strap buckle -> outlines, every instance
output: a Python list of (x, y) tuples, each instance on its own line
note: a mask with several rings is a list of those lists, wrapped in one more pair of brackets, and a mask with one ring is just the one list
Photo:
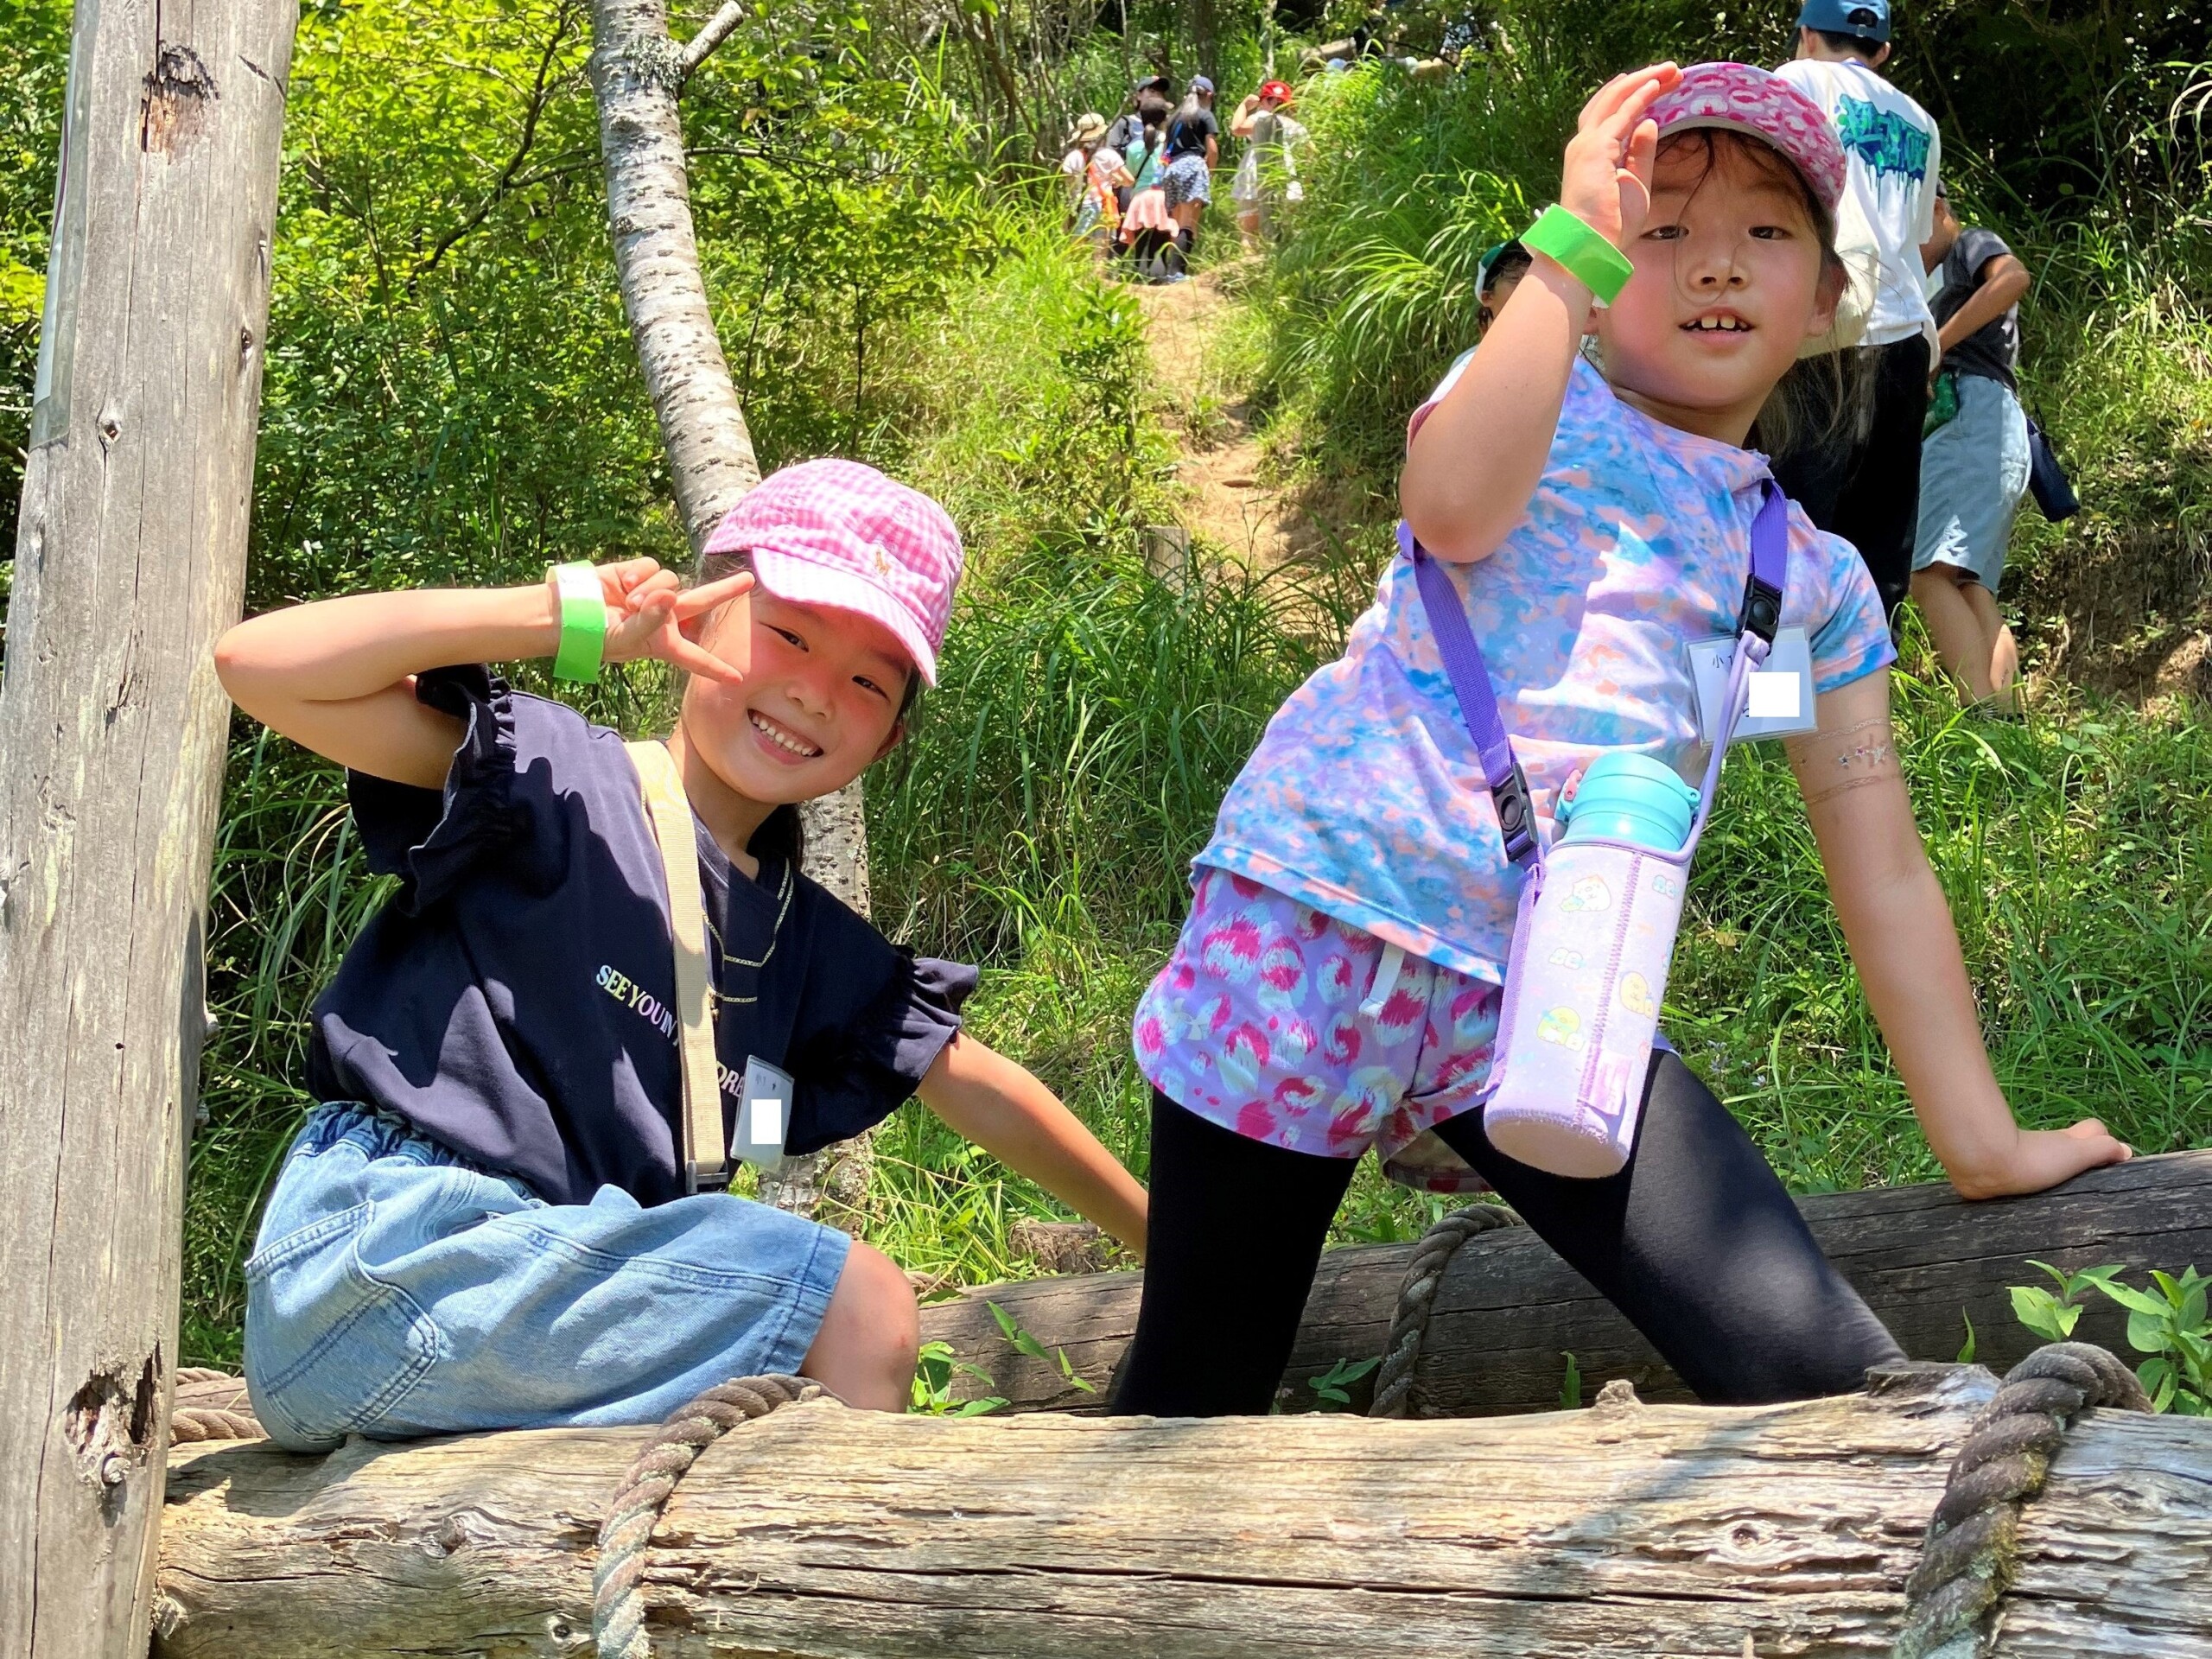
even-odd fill
[(1524, 864), (1537, 855), (1541, 849), (1532, 797), (1522, 766), (1516, 758), (1508, 778), (1492, 785), (1491, 789), (1504, 849), (1510, 862)]
[(1748, 577), (1739, 613), (1738, 632), (1755, 635), (1770, 648), (1777, 632), (1783, 596), (1780, 588), (1760, 579), (1755, 569)]
[(686, 1195), (727, 1191), (732, 1178), (732, 1167), (727, 1161), (710, 1164), (691, 1161), (684, 1165)]

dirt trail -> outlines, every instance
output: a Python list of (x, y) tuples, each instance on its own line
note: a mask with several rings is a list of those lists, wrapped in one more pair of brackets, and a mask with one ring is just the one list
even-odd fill
[(1217, 364), (1217, 342), (1235, 303), (1222, 289), (1223, 270), (1216, 267), (1182, 283), (1137, 289), (1160, 390), (1185, 453), (1177, 474), (1186, 493), (1179, 517), (1193, 537), (1255, 569), (1268, 570), (1310, 554), (1327, 539), (1327, 529), (1264, 480), (1264, 456), (1250, 406), (1241, 389), (1228, 384)]

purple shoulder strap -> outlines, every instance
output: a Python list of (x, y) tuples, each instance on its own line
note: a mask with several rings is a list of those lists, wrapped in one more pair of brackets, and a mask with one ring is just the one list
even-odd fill
[[(1467, 621), (1463, 603), (1449, 576), (1402, 521), (1397, 530), (1401, 549), (1414, 564), (1418, 590), (1446, 671), (1481, 760), (1508, 856), (1517, 864), (1541, 860), (1541, 846), (1527, 782), (1514, 753), (1484, 658)], [(1787, 502), (1771, 479), (1763, 481), (1764, 498), (1751, 529), (1751, 561), (1738, 632), (1754, 637), (1756, 658), (1762, 661), (1777, 628), (1788, 569)]]

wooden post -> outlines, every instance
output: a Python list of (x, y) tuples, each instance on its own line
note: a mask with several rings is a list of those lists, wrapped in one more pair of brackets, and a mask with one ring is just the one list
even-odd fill
[(178, 1315), (182, 1170), (203, 1037), (202, 917), (228, 723), (209, 648), (240, 610), (283, 107), (296, 10), (293, 0), (164, 7), (156, 0), (78, 0), (60, 173), (0, 706), (0, 1653), (16, 1659), (137, 1654), (148, 1639)]

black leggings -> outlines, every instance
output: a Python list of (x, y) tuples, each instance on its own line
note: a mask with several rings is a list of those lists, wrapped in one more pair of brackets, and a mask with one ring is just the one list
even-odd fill
[[(1626, 1169), (1602, 1180), (1555, 1177), (1503, 1156), (1487, 1141), (1478, 1110), (1446, 1121), (1438, 1131), (1554, 1249), (1618, 1308), (1703, 1401), (1748, 1404), (1846, 1392), (1859, 1387), (1866, 1367), (1904, 1357), (1895, 1340), (1822, 1255), (1780, 1182), (1736, 1120), (1675, 1055), (1654, 1054), (1637, 1143)], [(1265, 1414), (1287, 1362), (1330, 1224), (1351, 1179), (1356, 1160), (1298, 1153), (1249, 1139), (1201, 1118), (1154, 1091), (1147, 1255), (1141, 1318), (1112, 1403), (1116, 1413), (1196, 1416)]]

